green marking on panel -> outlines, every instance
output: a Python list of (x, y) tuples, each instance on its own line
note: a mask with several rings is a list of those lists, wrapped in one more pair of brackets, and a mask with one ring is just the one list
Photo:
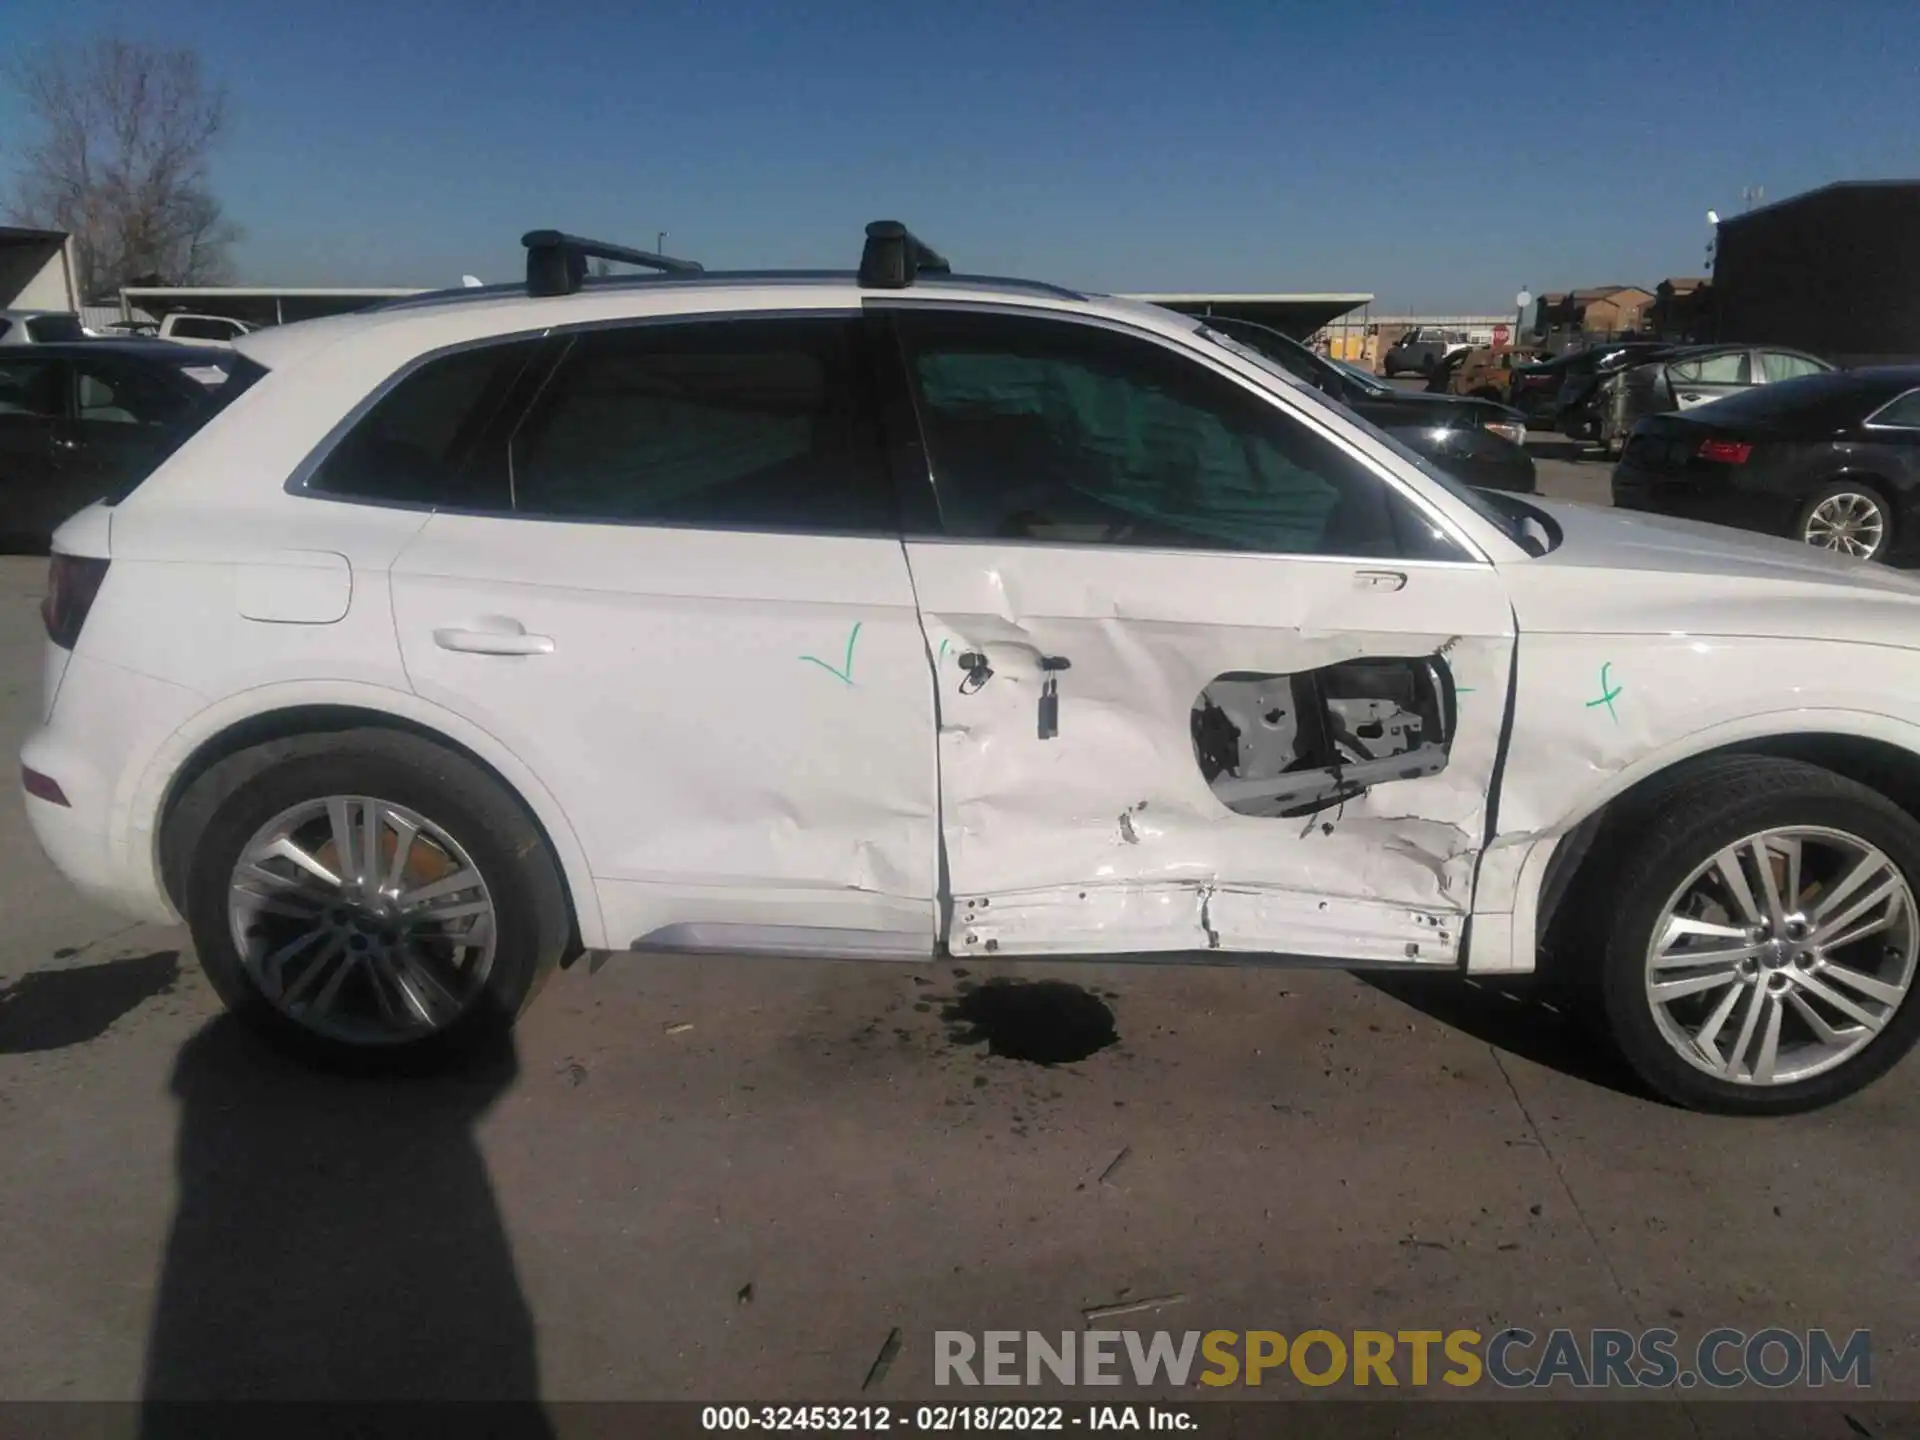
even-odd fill
[(1585, 702), (1585, 708), (1594, 708), (1604, 705), (1614, 722), (1618, 724), (1618, 716), (1613, 702), (1622, 692), (1622, 686), (1610, 684), (1610, 661), (1601, 666), (1599, 677), (1600, 696)]
[(804, 662), (812, 663), (838, 678), (847, 686), (853, 686), (852, 674), (854, 650), (861, 627), (861, 622), (856, 622), (853, 626), (847, 641), (842, 667), (836, 667), (812, 655), (803, 655), (797, 658)]

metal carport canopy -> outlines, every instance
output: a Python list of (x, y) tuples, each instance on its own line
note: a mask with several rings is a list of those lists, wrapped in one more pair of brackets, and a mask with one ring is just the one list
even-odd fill
[(1375, 297), (1367, 293), (1306, 293), (1280, 294), (1232, 293), (1166, 293), (1128, 295), (1123, 298), (1154, 304), (1198, 317), (1211, 314), (1263, 324), (1302, 341), (1330, 322), (1361, 307), (1371, 304)]

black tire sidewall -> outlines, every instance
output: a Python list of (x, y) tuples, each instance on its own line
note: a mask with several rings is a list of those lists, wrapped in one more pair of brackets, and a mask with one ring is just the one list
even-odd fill
[(1659, 1029), (1645, 987), (1646, 951), (1668, 900), (1692, 871), (1721, 848), (1757, 831), (1786, 826), (1822, 826), (1852, 834), (1882, 850), (1920, 894), (1920, 828), (1894, 806), (1861, 787), (1858, 795), (1830, 792), (1747, 796), (1715, 812), (1708, 806), (1698, 821), (1624, 865), (1613, 888), (1622, 901), (1606, 943), (1600, 978), (1601, 998), (1612, 1038), (1636, 1073), (1661, 1096), (1689, 1108), (1747, 1114), (1786, 1114), (1818, 1108), (1858, 1091), (1887, 1073), (1920, 1038), (1920, 1002), (1911, 993), (1876, 1040), (1841, 1066), (1797, 1083), (1763, 1087), (1718, 1080), (1679, 1057)]
[[(563, 887), (543, 836), (515, 799), (476, 766), (435, 746), (404, 736), (369, 736), (287, 759), (244, 783), (217, 808), (201, 835), (189, 874), (186, 914), (201, 964), (218, 994), (232, 1011), (277, 1048), (327, 1068), (368, 1071), (432, 1068), (459, 1053), (483, 1048), (504, 1036), (557, 961), (568, 932)], [(444, 830), (465, 850), (484, 878), (495, 907), (496, 947), (484, 990), (460, 1017), (436, 1034), (388, 1045), (355, 1045), (317, 1034), (286, 1015), (265, 998), (245, 967), (229, 933), (228, 894), (233, 868), (244, 845), (270, 818), (304, 801), (334, 795), (366, 796), (408, 807)]]

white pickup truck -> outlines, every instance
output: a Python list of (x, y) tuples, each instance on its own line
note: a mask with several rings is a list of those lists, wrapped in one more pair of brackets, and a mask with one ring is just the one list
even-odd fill
[(227, 317), (187, 313), (173, 313), (165, 316), (159, 323), (157, 338), (199, 346), (219, 346), (230, 347), (235, 339), (257, 328), (245, 322)]

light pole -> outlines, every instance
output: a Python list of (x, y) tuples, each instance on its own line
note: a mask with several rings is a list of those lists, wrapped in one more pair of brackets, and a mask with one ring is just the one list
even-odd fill
[(1518, 349), (1520, 345), (1520, 337), (1525, 328), (1526, 311), (1533, 298), (1528, 289), (1522, 288), (1515, 297), (1517, 314), (1513, 340), (1513, 348)]
[(656, 243), (656, 253), (660, 254), (664, 254), (664, 243), (668, 233), (663, 230), (657, 232)]

